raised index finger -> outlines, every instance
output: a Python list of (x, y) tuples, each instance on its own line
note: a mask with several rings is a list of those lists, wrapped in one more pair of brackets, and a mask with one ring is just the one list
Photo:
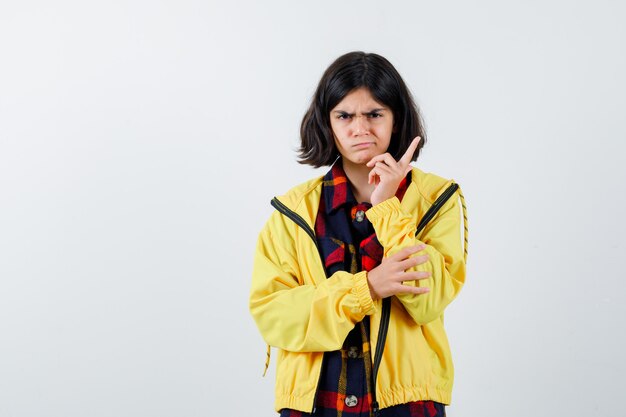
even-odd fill
[(418, 146), (420, 141), (421, 141), (421, 137), (417, 136), (417, 137), (413, 139), (406, 152), (405, 153), (398, 162), (400, 163), (402, 167), (406, 167), (410, 163), (414, 153)]

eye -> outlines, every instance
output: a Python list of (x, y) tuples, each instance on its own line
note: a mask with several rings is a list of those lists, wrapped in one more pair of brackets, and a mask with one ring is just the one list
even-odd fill
[(350, 117), (350, 115), (346, 113), (341, 113), (337, 115), (337, 119), (342, 120), (348, 120)]
[(372, 112), (374, 113), (370, 113), (369, 112), (368, 117), (373, 118), (379, 118), (383, 116), (382, 114), (377, 112)]

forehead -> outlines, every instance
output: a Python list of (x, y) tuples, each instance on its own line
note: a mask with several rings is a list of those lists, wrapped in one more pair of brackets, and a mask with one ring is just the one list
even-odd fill
[(348, 93), (332, 110), (343, 110), (348, 111), (356, 109), (368, 109), (376, 108), (385, 109), (388, 107), (379, 102), (374, 98), (369, 89), (364, 87), (360, 87)]

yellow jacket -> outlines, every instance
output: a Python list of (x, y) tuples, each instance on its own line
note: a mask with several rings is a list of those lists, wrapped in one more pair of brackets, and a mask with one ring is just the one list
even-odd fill
[[(260, 233), (255, 254), (250, 299), (250, 311), (266, 343), (278, 349), (275, 410), (286, 408), (309, 412), (313, 409), (322, 363), (323, 353), (340, 349), (349, 331), (368, 314), (371, 321), (370, 329), (371, 352), (375, 352), (381, 315), (381, 300), (373, 301), (370, 294), (365, 271), (352, 274), (341, 270), (327, 278), (315, 241), (313, 230), (321, 196), (322, 176), (294, 187), (278, 199), (279, 203), (300, 216), (294, 220), (275, 210)], [(417, 223), (436, 199), (453, 181), (413, 168), (411, 182), (401, 202), (395, 196), (374, 206), (366, 212), (387, 257), (404, 247), (424, 243), (428, 246), (420, 254), (429, 254), (429, 261), (417, 266), (414, 270), (431, 272), (431, 278), (406, 283), (430, 288), (430, 292), (422, 295), (403, 294), (392, 297), (391, 317), (384, 351), (376, 384), (376, 396), (381, 408), (421, 400), (430, 400), (450, 404), (453, 379), (453, 366), (447, 338), (443, 325), (443, 310), (456, 296), (464, 284), (467, 234), (465, 207), (460, 188), (456, 191), (461, 199), (453, 195), (416, 238), (415, 234)], [(465, 244), (461, 235), (461, 206), (465, 228)]]

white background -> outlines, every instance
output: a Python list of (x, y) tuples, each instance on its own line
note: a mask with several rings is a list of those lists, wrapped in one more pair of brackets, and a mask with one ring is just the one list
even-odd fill
[(458, 375), (448, 416), (624, 416), (625, 283), (624, 264), (626, 61), (626, 6), (620, 1), (435, 2), (361, 1), (272, 2), (152, 1), (2, 1), (0, 8), (0, 417), (273, 416), (274, 362), (267, 378), (261, 378), (266, 350), (246, 307), (256, 236), (272, 209), (268, 201), (300, 182), (324, 173), (295, 163), (300, 121), (323, 70), (338, 56), (353, 49), (384, 54), (406, 79), (424, 113), (429, 140), (416, 166), (460, 182), (467, 199), (470, 231), (467, 285), (445, 315)]

